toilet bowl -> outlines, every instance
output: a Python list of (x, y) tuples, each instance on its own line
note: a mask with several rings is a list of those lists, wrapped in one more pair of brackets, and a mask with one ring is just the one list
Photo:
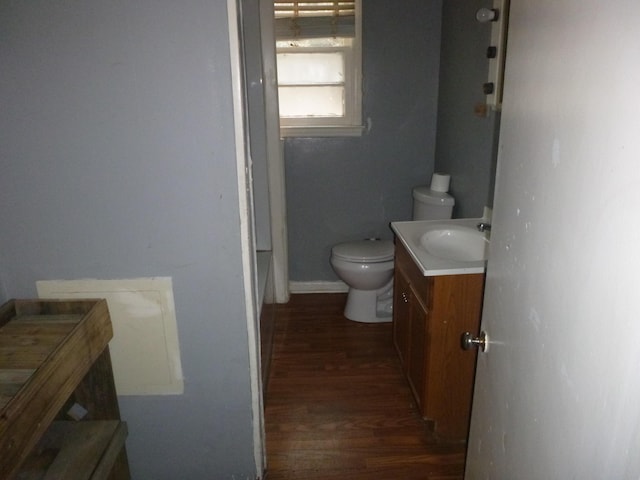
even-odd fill
[(333, 247), (330, 262), (338, 277), (350, 287), (344, 312), (345, 317), (351, 320), (368, 323), (385, 322), (391, 321), (391, 311), (394, 259), (394, 246), (391, 240), (365, 240), (338, 244)]
[[(388, 322), (392, 320), (394, 253), (393, 241), (387, 240), (365, 240), (338, 244), (333, 247), (330, 262), (337, 275), (349, 288), (344, 314), (348, 319), (365, 323)], [(434, 190), (426, 186), (418, 186), (413, 189), (413, 220), (435, 220), (451, 218), (455, 200), (448, 193)]]

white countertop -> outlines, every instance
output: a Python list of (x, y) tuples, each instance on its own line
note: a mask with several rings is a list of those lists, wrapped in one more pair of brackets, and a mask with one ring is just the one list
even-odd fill
[(486, 268), (486, 260), (476, 261), (458, 261), (446, 259), (432, 255), (420, 245), (420, 237), (429, 226), (461, 225), (475, 228), (478, 223), (488, 221), (481, 218), (467, 218), (463, 219), (391, 222), (391, 227), (397, 238), (405, 247), (424, 276), (454, 275), (484, 273)]

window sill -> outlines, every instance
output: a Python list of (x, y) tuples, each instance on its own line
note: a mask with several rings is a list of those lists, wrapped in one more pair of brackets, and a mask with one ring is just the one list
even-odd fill
[(366, 127), (358, 125), (359, 126), (303, 126), (299, 127), (295, 126), (281, 126), (280, 131), (281, 138), (294, 137), (361, 137)]

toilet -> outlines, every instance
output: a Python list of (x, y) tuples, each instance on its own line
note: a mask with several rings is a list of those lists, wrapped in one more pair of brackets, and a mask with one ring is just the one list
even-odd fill
[[(367, 323), (389, 322), (392, 318), (394, 257), (394, 244), (392, 240), (367, 239), (360, 241), (348, 242), (337, 244), (332, 248), (330, 262), (337, 276), (348, 285), (349, 289), (344, 315), (350, 320)], [(413, 220), (434, 220), (451, 218), (455, 199), (447, 193), (433, 190), (426, 185), (413, 188)]]

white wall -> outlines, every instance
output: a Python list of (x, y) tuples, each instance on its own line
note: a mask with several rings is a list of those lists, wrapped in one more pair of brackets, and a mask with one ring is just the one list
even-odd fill
[(255, 478), (254, 439), (240, 229), (226, 2), (149, 0), (130, 2), (68, 1), (0, 2), (0, 99), (0, 206), (0, 301), (12, 297), (35, 297), (35, 280), (87, 278), (113, 279), (161, 276), (172, 277), (185, 382), (185, 395), (121, 398), (122, 415), (129, 424), (128, 452), (135, 479)]
[(640, 104), (640, 3), (635, 0), (618, 0), (605, 3), (594, 0), (512, 0), (495, 202), (483, 324), (492, 340), (488, 354), (479, 354), (467, 471), (468, 479), (638, 479), (640, 475), (640, 363), (638, 307), (638, 272), (640, 268), (640, 118), (637, 111)]

